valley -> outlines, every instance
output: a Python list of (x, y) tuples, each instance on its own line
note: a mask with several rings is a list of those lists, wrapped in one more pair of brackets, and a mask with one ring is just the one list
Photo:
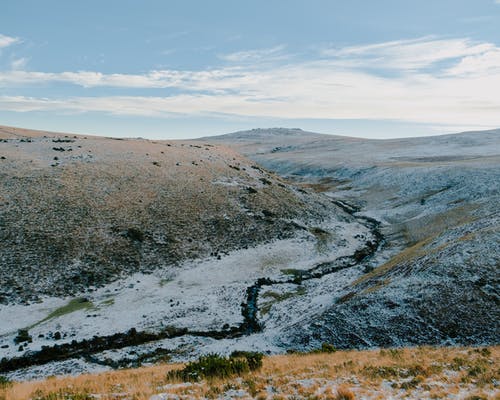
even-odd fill
[(227, 354), (236, 349), (275, 354), (289, 350), (308, 351), (328, 342), (339, 348), (365, 348), (427, 344), (498, 344), (499, 181), (500, 151), (498, 132), (390, 141), (371, 141), (282, 129), (256, 130), (185, 142), (87, 137), (5, 128), (0, 129), (2, 154), (0, 220), (2, 239), (2, 304), (0, 310), (0, 373), (12, 379), (27, 379), (59, 374), (92, 372), (150, 363), (167, 357), (173, 361), (185, 361), (210, 352)]

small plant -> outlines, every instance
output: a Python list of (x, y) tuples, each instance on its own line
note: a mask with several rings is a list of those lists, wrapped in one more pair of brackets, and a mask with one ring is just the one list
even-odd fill
[(371, 366), (369, 365), (364, 367), (361, 371), (362, 374), (367, 377), (372, 379), (381, 378), (386, 379), (393, 378), (401, 376), (399, 368), (390, 366)]
[(406, 381), (400, 384), (399, 387), (400, 388), (404, 390), (408, 390), (417, 388), (421, 383), (425, 381), (424, 377), (420, 376), (417, 376), (408, 381)]
[(344, 386), (340, 386), (337, 390), (335, 394), (333, 399), (336, 400), (355, 400), (355, 396), (354, 396), (353, 392), (346, 387)]
[(243, 383), (247, 386), (248, 390), (248, 392), (254, 399), (258, 393), (257, 386), (254, 380), (250, 379), (248, 379), (243, 381)]
[(397, 359), (401, 359), (402, 355), (402, 351), (400, 349), (392, 348), (387, 350), (389, 351), (388, 352), (391, 357)]
[(139, 228), (135, 227), (131, 227), (127, 229), (125, 236), (134, 241), (139, 242), (143, 242), (145, 238), (145, 236), (144, 234)]
[(326, 353), (333, 353), (337, 351), (337, 350), (334, 345), (333, 345), (329, 343), (322, 343), (321, 348), (321, 352)]
[(334, 345), (330, 344), (331, 343), (323, 342), (320, 348), (314, 349), (310, 351), (311, 354), (326, 353), (333, 353), (337, 351), (337, 350)]
[(94, 400), (93, 396), (87, 393), (79, 393), (69, 388), (67, 389), (62, 389), (56, 392), (52, 392), (46, 393), (40, 390), (38, 390), (33, 393), (31, 398), (34, 400)]
[(231, 353), (230, 358), (239, 358), (246, 359), (247, 362), (250, 370), (253, 371), (260, 369), (262, 366), (262, 362), (263, 356), (262, 354), (257, 352), (239, 351), (235, 351)]

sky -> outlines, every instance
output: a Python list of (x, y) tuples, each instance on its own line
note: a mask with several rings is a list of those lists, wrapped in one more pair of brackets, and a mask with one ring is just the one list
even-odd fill
[(421, 136), (500, 127), (500, 0), (210, 0), (98, 0), (75, 1), (57, 0), (5, 0), (0, 3), (0, 124), (27, 128), (113, 136), (175, 139), (207, 136), (255, 128), (281, 127), (298, 128), (315, 132), (374, 138)]

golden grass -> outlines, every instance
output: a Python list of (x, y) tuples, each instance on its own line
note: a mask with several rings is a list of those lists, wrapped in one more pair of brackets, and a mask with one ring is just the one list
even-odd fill
[(382, 276), (391, 270), (396, 266), (404, 262), (415, 259), (426, 254), (425, 246), (432, 242), (434, 236), (421, 241), (417, 243), (412, 246), (405, 249), (396, 255), (388, 261), (370, 272), (363, 275), (352, 283), (351, 286), (355, 286), (361, 283), (365, 282), (370, 279)]
[[(468, 214), (478, 207), (475, 205), (468, 205), (456, 208), (435, 216), (430, 219), (423, 218), (418, 221), (418, 225), (413, 226), (412, 229), (407, 228), (408, 231), (412, 231), (413, 239), (418, 238), (419, 241), (397, 254), (385, 263), (376, 268), (370, 272), (363, 275), (350, 284), (354, 287), (369, 280), (375, 278), (380, 278), (398, 266), (421, 257), (442, 251), (446, 248), (458, 241), (464, 241), (473, 239), (478, 232), (475, 232), (465, 235), (455, 240), (450, 240), (437, 247), (431, 247), (429, 246), (439, 235), (443, 230), (452, 227), (459, 227), (475, 220)], [(377, 290), (389, 283), (390, 279), (386, 279), (367, 289), (362, 293), (369, 293)], [(406, 239), (410, 242), (410, 236)], [(487, 228), (488, 231), (493, 228)]]
[(446, 231), (453, 227), (461, 226), (472, 222), (476, 219), (472, 214), (479, 206), (476, 204), (465, 204), (445, 211), (441, 213), (433, 215), (429, 215), (419, 218), (414, 218), (403, 223), (403, 232), (408, 243), (414, 244), (423, 240), (440, 234), (444, 231)]
[(265, 357), (262, 369), (239, 378), (219, 379), (192, 384), (166, 379), (167, 372), (182, 366), (178, 364), (165, 364), (148, 367), (72, 377), (51, 378), (39, 381), (17, 382), (11, 386), (0, 390), (0, 400), (23, 400), (36, 397), (43, 398), (51, 393), (71, 393), (99, 395), (102, 400), (124, 398), (142, 400), (159, 393), (175, 394), (181, 398), (216, 398), (233, 390), (242, 390), (249, 395), (245, 398), (270, 399), (353, 399), (357, 398), (382, 399), (390, 397), (387, 386), (396, 393), (404, 392), (413, 398), (444, 398), (445, 393), (465, 393), (469, 396), (481, 394), (486, 399), (498, 398), (500, 392), (497, 385), (500, 378), (499, 363), (500, 345), (486, 348), (443, 348), (423, 347), (399, 349), (360, 351), (342, 351), (326, 354), (296, 354)]

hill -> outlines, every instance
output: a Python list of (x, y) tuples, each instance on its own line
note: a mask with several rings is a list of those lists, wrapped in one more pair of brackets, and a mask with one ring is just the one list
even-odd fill
[[(365, 266), (365, 270), (332, 295), (330, 305), (308, 321), (303, 320), (282, 340), (292, 345), (326, 340), (341, 346), (378, 346), (456, 343), (498, 343), (499, 322), (498, 293), (499, 286), (500, 244), (499, 184), (500, 180), (500, 130), (429, 137), (387, 140), (373, 140), (316, 134), (295, 129), (250, 130), (208, 139), (211, 143), (224, 143), (291, 181), (322, 193), (342, 203), (358, 216), (368, 216), (380, 222), (380, 231), (384, 238), (384, 245), (379, 249), (378, 258)], [(289, 302), (286, 306), (293, 308), (295, 303)], [(274, 319), (272, 310), (268, 319)]]
[(211, 256), (278, 238), (290, 237), (297, 229), (292, 220), (298, 217), (316, 219), (323, 215), (325, 202), (296, 191), (228, 148), (204, 143), (162, 142), (62, 135), (1, 127), (0, 160), (0, 200), (1, 242), (0, 257), (2, 261), (0, 297), (1, 302), (34, 301), (42, 294), (70, 295), (136, 272), (147, 272), (190, 259)]
[[(228, 349), (240, 339), (249, 338), (265, 329), (258, 319), (261, 287), (276, 286), (288, 287), (298, 279), (288, 268), (311, 270), (299, 278), (305, 282), (341, 267), (348, 266), (369, 255), (377, 246), (369, 224), (354, 217), (326, 197), (294, 187), (227, 147), (206, 142), (151, 141), (142, 139), (121, 139), (61, 134), (2, 127), (0, 147), (0, 282), (0, 373), (10, 373), (12, 377), (45, 376), (69, 371), (74, 372), (136, 364), (164, 353), (177, 353), (180, 360), (193, 356), (203, 347), (194, 344), (208, 341)], [(272, 346), (265, 339), (260, 345)]]
[(169, 357), (173, 361), (186, 361), (211, 352), (226, 354), (242, 349), (272, 354), (292, 351), (308, 351), (330, 342), (338, 348), (369, 348), (425, 344), (448, 345), (485, 345), (498, 343), (499, 190), (500, 172), (498, 131), (438, 137), (379, 141), (313, 134), (297, 130), (257, 130), (195, 141), (155, 141), (56, 134), (3, 127), (0, 145), (0, 213), (2, 301), (0, 314), (0, 374), (19, 379), (132, 367)]

